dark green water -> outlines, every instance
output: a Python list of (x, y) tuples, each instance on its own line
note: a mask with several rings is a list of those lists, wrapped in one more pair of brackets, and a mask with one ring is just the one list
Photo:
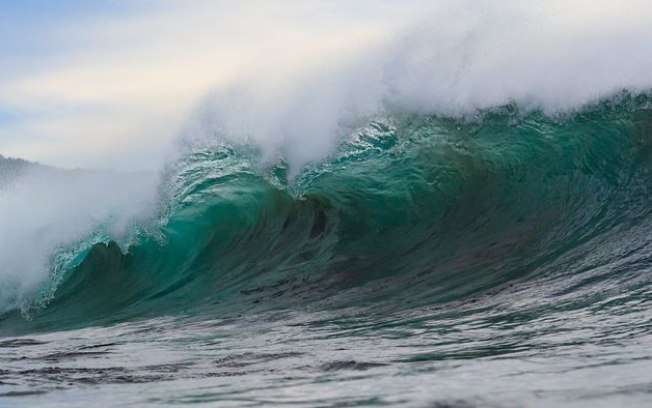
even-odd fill
[(117, 403), (136, 406), (191, 403), (230, 406), (354, 406), (387, 405), (450, 407), (497, 406), (646, 406), (652, 402), (652, 306), (652, 235), (652, 112), (649, 96), (626, 95), (555, 117), (506, 106), (461, 119), (401, 114), (375, 118), (344, 136), (335, 153), (323, 161), (295, 172), (281, 160), (266, 164), (257, 145), (226, 143), (194, 148), (168, 169), (160, 189), (161, 204), (151, 219), (133, 233), (128, 246), (95, 236), (55, 266), (44, 291), (21, 309), (5, 312), (0, 324), (0, 405), (79, 406)]

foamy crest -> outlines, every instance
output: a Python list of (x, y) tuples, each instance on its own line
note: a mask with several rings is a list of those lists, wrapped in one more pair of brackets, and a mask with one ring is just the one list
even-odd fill
[(125, 237), (135, 222), (149, 216), (154, 206), (155, 188), (154, 176), (146, 174), (126, 175), (104, 172), (64, 172), (39, 170), (25, 175), (11, 187), (0, 194), (0, 288), (0, 313), (25, 304), (41, 289), (40, 285), (47, 281), (53, 269), (54, 257), (57, 253), (90, 237), (94, 233), (100, 233), (107, 238), (119, 239)]
[(640, 1), (620, 2), (551, 1), (543, 5), (509, 1), (441, 1), (434, 4), (422, 21), (409, 28), (404, 27), (386, 41), (364, 50), (348, 50), (291, 72), (280, 73), (258, 69), (231, 87), (217, 90), (203, 102), (185, 132), (184, 141), (192, 146), (216, 139), (249, 140), (261, 145), (268, 159), (282, 154), (294, 169), (327, 156), (344, 129), (358, 118), (391, 111), (458, 116), (507, 103), (516, 103), (525, 109), (540, 109), (550, 114), (572, 110), (625, 89), (633, 92), (648, 91), (652, 86), (652, 14), (652, 3)]

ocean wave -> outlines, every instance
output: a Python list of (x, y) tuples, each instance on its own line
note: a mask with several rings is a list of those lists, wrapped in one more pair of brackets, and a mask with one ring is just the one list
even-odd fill
[[(645, 262), (650, 239), (643, 233), (650, 221), (650, 193), (652, 114), (649, 95), (623, 94), (573, 113), (552, 117), (539, 111), (521, 111), (517, 105), (500, 106), (462, 119), (438, 115), (400, 114), (375, 117), (350, 131), (327, 159), (292, 172), (283, 156), (271, 163), (257, 143), (228, 141), (196, 147), (168, 168), (159, 192), (156, 227), (133, 232), (130, 245), (117, 245), (108, 235), (83, 241), (72, 261), (52, 274), (48, 292), (22, 310), (34, 319), (26, 324), (17, 312), (6, 313), (2, 325), (60, 327), (167, 314), (195, 312), (225, 315), (284, 307), (340, 307), (371, 305), (375, 308), (405, 309), (435, 306), (471, 298), (536, 278), (561, 279), (576, 292), (615, 277), (614, 264)], [(627, 269), (630, 278), (638, 268)]]

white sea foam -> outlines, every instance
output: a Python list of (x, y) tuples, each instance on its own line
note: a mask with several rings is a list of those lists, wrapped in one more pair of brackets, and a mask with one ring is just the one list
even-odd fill
[(310, 61), (295, 71), (280, 73), (263, 69), (248, 72), (238, 83), (214, 91), (199, 107), (186, 129), (184, 141), (191, 145), (217, 139), (252, 140), (261, 145), (270, 159), (281, 153), (295, 169), (328, 156), (343, 128), (357, 117), (372, 115), (391, 110), (459, 116), (481, 109), (509, 103), (553, 113), (571, 110), (626, 89), (633, 93), (652, 89), (652, 3), (648, 1), (551, 1), (544, 4), (513, 1), (440, 1), (434, 3), (420, 22), (402, 28), (382, 42), (367, 49), (347, 50), (317, 62)]
[(108, 172), (66, 172), (38, 169), (38, 171), (29, 171), (0, 195), (0, 286), (0, 312), (19, 306), (29, 300), (47, 279), (53, 267), (55, 255), (67, 247), (78, 244), (80, 240), (87, 239), (94, 233), (102, 233), (106, 238), (119, 239), (126, 237), (134, 223), (149, 216), (153, 212), (156, 185), (151, 174), (122, 175)]

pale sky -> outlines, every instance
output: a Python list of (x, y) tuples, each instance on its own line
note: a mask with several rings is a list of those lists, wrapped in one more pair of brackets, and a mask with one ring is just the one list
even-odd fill
[[(490, 0), (221, 0), (0, 0), (0, 153), (62, 167), (112, 168), (126, 170), (157, 169), (165, 159), (172, 143), (205, 96), (243, 78), (255, 78), (262, 83), (292, 83), (297, 72), (324, 71), (396, 37), (417, 21), (435, 34), (414, 39), (418, 46), (405, 43), (406, 54), (396, 53), (399, 67), (403, 58), (407, 63), (396, 82), (406, 90), (407, 98), (434, 107), (454, 101), (460, 105), (479, 106), (504, 102), (515, 95), (523, 101), (534, 95), (542, 100), (582, 102), (628, 85), (645, 90), (652, 77), (652, 2), (648, 0), (550, 0), (546, 1)], [(366, 71), (362, 71), (353, 82), (365, 81)], [(319, 91), (328, 91), (329, 83), (325, 80)], [(427, 86), (433, 91), (420, 95)], [(447, 7), (455, 12), (439, 13)], [(360, 86), (362, 92), (373, 88)]]
[(382, 40), (391, 30), (415, 18), (420, 1), (312, 1), (288, 0), (277, 1), (141, 0), (91, 2), (80, 0), (0, 0), (0, 154), (25, 158), (63, 167), (94, 167), (128, 169), (152, 169), (158, 166), (185, 119), (204, 94), (227, 83), (247, 71), (284, 72), (280, 66), (327, 64), (328, 58), (343, 49), (351, 49)]

